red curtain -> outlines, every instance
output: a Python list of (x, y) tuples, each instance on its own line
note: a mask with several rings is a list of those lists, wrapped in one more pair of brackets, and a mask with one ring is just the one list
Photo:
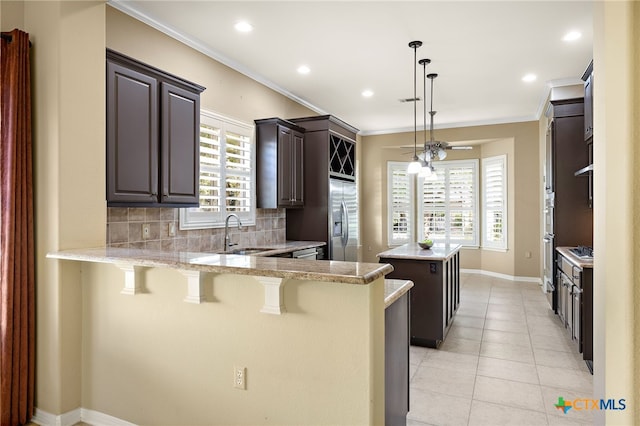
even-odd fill
[(0, 56), (1, 67), (0, 72), (1, 119), (0, 124), (0, 259), (0, 424), (4, 426), (25, 424), (33, 415), (35, 372), (35, 294), (33, 189), (29, 39), (28, 34), (16, 29), (8, 33), (2, 33)]

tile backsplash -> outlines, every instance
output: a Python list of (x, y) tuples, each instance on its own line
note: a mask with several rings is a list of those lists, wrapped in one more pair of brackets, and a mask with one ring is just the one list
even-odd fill
[[(123, 208), (109, 207), (107, 211), (107, 224), (106, 237), (107, 245), (111, 247), (140, 248), (173, 251), (216, 252), (224, 249), (224, 228), (218, 228), (195, 230), (179, 230), (179, 208)], [(239, 247), (262, 247), (285, 242), (286, 236), (286, 209), (257, 209), (255, 226), (243, 226), (241, 230), (237, 229), (235, 219), (230, 222), (229, 232), (233, 243), (237, 243)], [(149, 224), (150, 232), (149, 238), (144, 239), (142, 234), (143, 224)], [(170, 225), (175, 227), (175, 236), (169, 236)]]

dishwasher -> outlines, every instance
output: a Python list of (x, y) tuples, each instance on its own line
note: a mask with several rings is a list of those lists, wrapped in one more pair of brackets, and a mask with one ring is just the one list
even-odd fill
[(315, 260), (319, 258), (322, 254), (316, 246), (312, 248), (304, 249), (300, 250), (296, 250), (292, 252), (281, 253), (270, 257), (274, 257), (291, 258), (298, 259)]
[(294, 251), (292, 254), (292, 258), (296, 259), (300, 259), (315, 260), (318, 258), (318, 251), (316, 247), (312, 248)]

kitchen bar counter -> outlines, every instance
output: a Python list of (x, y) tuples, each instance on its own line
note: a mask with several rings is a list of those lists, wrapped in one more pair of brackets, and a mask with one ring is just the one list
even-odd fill
[(290, 279), (326, 281), (330, 282), (366, 285), (391, 272), (393, 267), (387, 264), (306, 260), (272, 257), (185, 252), (174, 252), (151, 250), (101, 247), (99, 248), (73, 249), (50, 253), (46, 257), (57, 259), (148, 267), (169, 268), (204, 272), (223, 273)]

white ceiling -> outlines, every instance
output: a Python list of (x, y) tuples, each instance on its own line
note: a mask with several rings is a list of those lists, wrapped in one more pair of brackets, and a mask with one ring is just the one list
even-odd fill
[[(592, 56), (592, 1), (586, 1), (315, 1), (184, 1), (110, 0), (109, 4), (183, 41), (214, 58), (323, 114), (333, 114), (367, 134), (412, 130), (414, 124), (413, 103), (400, 103), (399, 98), (413, 98), (413, 51), (407, 44), (414, 39), (424, 43), (417, 51), (418, 59), (428, 58), (432, 61), (426, 71), (440, 74), (434, 83), (435, 128), (537, 120), (550, 87), (578, 83)], [(232, 26), (241, 19), (250, 22), (254, 28), (249, 34), (237, 33)], [(561, 41), (569, 30), (579, 30), (583, 36), (575, 42)], [(418, 96), (423, 97), (423, 67), (417, 64)], [(534, 83), (524, 83), (521, 79), (526, 73), (535, 73), (538, 77)], [(302, 63), (308, 65), (312, 72), (301, 76), (296, 70)], [(423, 127), (423, 105), (418, 103), (418, 129)], [(366, 89), (374, 91), (373, 97), (365, 98), (360, 93)]]

